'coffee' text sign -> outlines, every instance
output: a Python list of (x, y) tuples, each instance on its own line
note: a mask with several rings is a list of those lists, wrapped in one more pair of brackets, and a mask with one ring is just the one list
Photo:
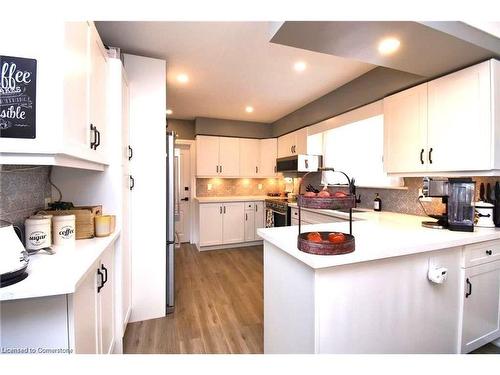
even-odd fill
[(0, 137), (5, 138), (36, 138), (36, 75), (37, 61), (32, 59), (4, 56), (0, 56)]

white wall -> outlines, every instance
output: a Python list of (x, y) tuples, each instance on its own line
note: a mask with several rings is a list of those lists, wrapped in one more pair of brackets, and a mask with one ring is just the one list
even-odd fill
[(131, 205), (132, 277), (132, 310), (130, 321), (137, 321), (161, 317), (165, 315), (166, 301), (166, 141), (165, 118), (166, 96), (166, 62), (162, 60), (126, 54), (124, 54), (124, 63), (130, 87), (130, 142), (135, 154), (129, 167), (135, 182), (135, 187), (131, 194)]

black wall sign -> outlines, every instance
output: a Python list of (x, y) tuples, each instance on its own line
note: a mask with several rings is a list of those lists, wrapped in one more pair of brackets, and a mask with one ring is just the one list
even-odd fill
[(0, 56), (0, 138), (36, 138), (36, 75), (37, 61), (32, 59), (4, 56)]

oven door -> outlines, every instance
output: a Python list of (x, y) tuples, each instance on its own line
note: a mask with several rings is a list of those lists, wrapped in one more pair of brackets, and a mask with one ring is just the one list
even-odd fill
[(273, 212), (273, 217), (274, 227), (280, 227), (287, 226), (289, 225), (287, 221), (287, 214), (285, 213), (274, 211)]

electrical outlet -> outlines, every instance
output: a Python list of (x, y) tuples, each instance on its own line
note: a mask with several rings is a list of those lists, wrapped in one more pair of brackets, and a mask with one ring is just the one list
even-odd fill
[(45, 197), (44, 204), (44, 208), (47, 209), (49, 208), (49, 204), (53, 202), (52, 198), (48, 197), (46, 199)]
[(262, 190), (263, 186), (260, 182), (258, 185), (258, 189), (261, 190)]
[(213, 184), (209, 183), (207, 185), (207, 190), (210, 191), (212, 190), (212, 185)]
[(418, 193), (419, 197), (423, 197), (419, 199), (423, 202), (431, 202), (432, 200), (432, 198), (430, 197), (424, 197), (422, 192), (422, 188), (419, 188)]

